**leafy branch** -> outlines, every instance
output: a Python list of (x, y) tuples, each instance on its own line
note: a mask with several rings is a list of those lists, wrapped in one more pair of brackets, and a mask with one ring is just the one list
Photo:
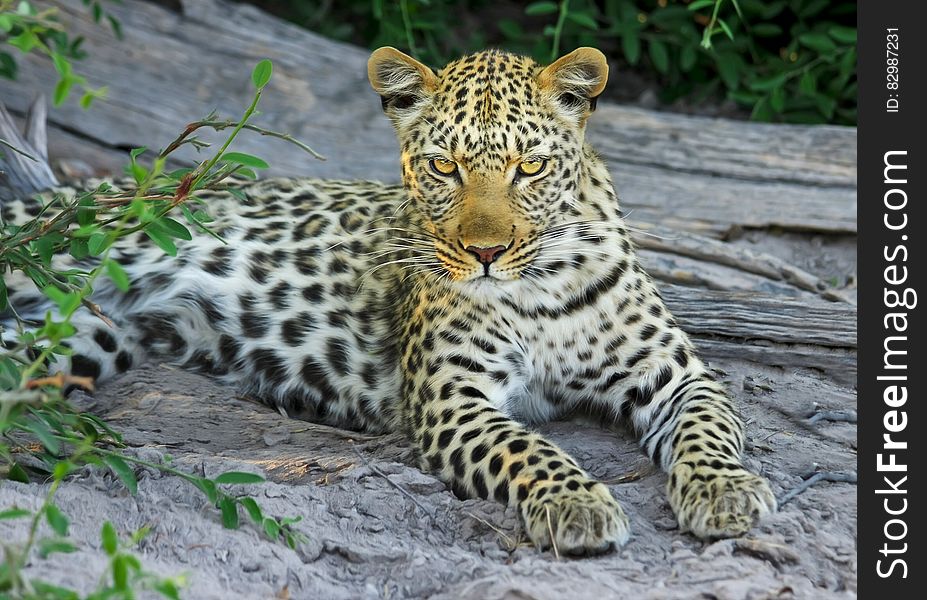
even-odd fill
[[(17, 335), (0, 349), (0, 477), (28, 483), (31, 471), (52, 475), (52, 483), (42, 505), (35, 512), (14, 507), (0, 512), (0, 519), (29, 518), (28, 534), (23, 544), (3, 543), (4, 561), (0, 566), (0, 591), (24, 596), (77, 597), (70, 591), (26, 578), (22, 571), (36, 550), (41, 558), (53, 552), (74, 552), (78, 547), (67, 537), (68, 519), (54, 502), (55, 494), (64, 478), (81, 464), (108, 468), (134, 494), (138, 490), (132, 463), (181, 477), (199, 489), (220, 514), (224, 527), (239, 528), (241, 511), (272, 540), (281, 538), (293, 549), (305, 538), (292, 527), (300, 518), (267, 516), (252, 497), (231, 495), (223, 486), (264, 482), (263, 478), (252, 473), (226, 472), (213, 479), (189, 474), (168, 464), (158, 464), (121, 453), (121, 437), (97, 417), (76, 411), (62, 396), (65, 385), (92, 387), (92, 380), (62, 374), (44, 375), (46, 367), (70, 353), (64, 342), (77, 331), (70, 320), (82, 306), (109, 324), (104, 312), (91, 300), (96, 279), (105, 276), (120, 290), (127, 291), (132, 283), (122, 266), (108, 255), (115, 242), (141, 230), (169, 256), (178, 253), (175, 239), (192, 240), (191, 226), (219, 237), (208, 227), (211, 220), (198, 194), (205, 190), (237, 191), (229, 178), (256, 179), (255, 170), (270, 167), (262, 158), (229, 150), (244, 129), (288, 141), (315, 157), (319, 156), (308, 146), (287, 135), (258, 127), (250, 122), (272, 74), (272, 64), (265, 59), (251, 71), (256, 93), (238, 121), (218, 119), (215, 114), (189, 124), (181, 134), (147, 164), (140, 163), (146, 148), (131, 150), (127, 170), (132, 177), (118, 188), (106, 181), (91, 190), (70, 194), (54, 192), (35, 200), (36, 216), (22, 224), (0, 222), (0, 269), (5, 272), (21, 271), (55, 306), (38, 326), (25, 324), (7, 296), (6, 278), (0, 279), (0, 311), (8, 311), (18, 324)], [(130, 597), (132, 588), (150, 589), (175, 599), (182, 579), (159, 578), (146, 572), (136, 557), (125, 551), (111, 523), (106, 522), (101, 531), (102, 546), (110, 559), (107, 575), (91, 598)], [(230, 131), (218, 149), (193, 167), (167, 171), (168, 156), (187, 143), (200, 150), (209, 147), (192, 134), (203, 127)], [(63, 269), (53, 259), (58, 254), (70, 254), (74, 267)], [(55, 535), (39, 537), (39, 523), (46, 520)], [(130, 541), (134, 545), (145, 533), (136, 531)]]

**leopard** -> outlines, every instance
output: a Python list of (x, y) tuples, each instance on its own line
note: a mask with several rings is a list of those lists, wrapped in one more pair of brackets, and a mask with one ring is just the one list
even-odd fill
[[(286, 416), (373, 433), (402, 433), (422, 470), (436, 475), (460, 498), (482, 498), (515, 508), (528, 539), (541, 551), (553, 549), (564, 555), (592, 555), (622, 546), (630, 537), (629, 520), (609, 488), (538, 431), (539, 424), (579, 413), (593, 415), (602, 425), (626, 428), (655, 466), (666, 473), (666, 494), (681, 531), (706, 540), (744, 535), (777, 506), (768, 481), (744, 465), (745, 426), (729, 392), (699, 356), (640, 263), (607, 166), (586, 140), (586, 126), (608, 81), (608, 61), (598, 49), (581, 47), (548, 64), (502, 50), (477, 51), (435, 70), (391, 46), (370, 54), (367, 75), (400, 144), (401, 184), (304, 178), (270, 178), (236, 183), (237, 191), (201, 190), (216, 236), (195, 235), (170, 259), (142, 231), (117, 241), (109, 256), (123, 266), (131, 285), (126, 293), (101, 278), (92, 297), (112, 324), (82, 308), (72, 315), (71, 359), (48, 368), (103, 382), (155, 357), (212, 376), (268, 403)], [(58, 310), (18, 272), (5, 276), (11, 302), (27, 324)], [(13, 223), (39, 215), (43, 205), (37, 197), (5, 204), (2, 218)]]

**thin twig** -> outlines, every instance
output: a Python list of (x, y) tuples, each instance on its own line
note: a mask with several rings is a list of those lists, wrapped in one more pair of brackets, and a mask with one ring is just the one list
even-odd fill
[(4, 146), (17, 153), (35, 162), (40, 162), (35, 157), (5, 140), (0, 137), (0, 145)]
[(823, 410), (816, 413), (807, 420), (808, 424), (815, 424), (823, 420), (834, 422), (843, 422), (856, 423), (858, 419), (857, 411), (853, 410), (849, 410), (845, 411), (841, 410)]
[(386, 474), (370, 463), (356, 447), (352, 444), (352, 449), (358, 457), (371, 471), (384, 479), (409, 499), (425, 513), (431, 517), (434, 522), (437, 522), (436, 516), (431, 512), (412, 494), (397, 483), (390, 479)]
[(56, 375), (52, 376), (38, 378), (27, 381), (25, 385), (25, 389), (32, 389), (42, 387), (48, 385), (61, 389), (70, 384), (78, 385), (88, 390), (93, 391), (94, 387), (94, 381), (91, 377), (67, 375), (59, 371)]
[(844, 473), (828, 472), (818, 472), (795, 487), (784, 494), (778, 501), (778, 505), (781, 507), (798, 495), (821, 481), (834, 482), (857, 483), (857, 472)]
[[(239, 122), (228, 120), (223, 121), (218, 120), (206, 119), (189, 123), (181, 134), (164, 149), (158, 156), (164, 158), (186, 142), (188, 137), (197, 130), (204, 127), (208, 127), (218, 131), (237, 126)], [(321, 155), (309, 146), (288, 134), (270, 130), (254, 125), (246, 123), (242, 128), (266, 136), (277, 138), (295, 145), (319, 160), (326, 160), (325, 156)]]
[(511, 538), (503, 531), (499, 528), (488, 521), (479, 517), (472, 513), (466, 512), (467, 515), (485, 525), (491, 529), (503, 538), (510, 551), (515, 549), (517, 546), (517, 542)]

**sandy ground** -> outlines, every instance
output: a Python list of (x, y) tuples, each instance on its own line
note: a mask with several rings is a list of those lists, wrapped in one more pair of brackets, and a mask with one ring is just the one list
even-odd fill
[[(565, 598), (855, 598), (856, 576), (856, 489), (851, 483), (821, 483), (802, 492), (744, 538), (705, 543), (679, 532), (664, 496), (665, 475), (654, 471), (632, 441), (620, 432), (581, 422), (554, 423), (541, 429), (570, 452), (595, 476), (607, 481), (632, 521), (633, 539), (620, 551), (596, 558), (559, 560), (526, 544), (515, 512), (489, 501), (457, 499), (441, 481), (412, 467), (408, 447), (397, 436), (370, 437), (289, 419), (206, 378), (161, 365), (147, 365), (105, 385), (94, 398), (78, 398), (124, 433), (130, 452), (152, 461), (171, 455), (175, 464), (207, 476), (231, 469), (261, 472), (271, 480), (267, 484), (235, 488), (256, 498), (268, 515), (304, 517), (297, 527), (309, 540), (295, 551), (265, 538), (250, 523), (237, 530), (224, 530), (218, 513), (194, 487), (176, 477), (139, 469), (139, 493), (134, 497), (109, 473), (86, 468), (57, 494), (59, 506), (72, 519), (72, 537), (81, 541), (78, 553), (33, 561), (28, 574), (89, 591), (106, 565), (98, 540), (100, 523), (109, 518), (123, 535), (148, 524), (152, 531), (137, 550), (147, 568), (165, 574), (188, 574), (184, 598), (456, 598), (490, 599)], [(818, 409), (847, 408), (847, 391), (813, 373), (785, 373), (735, 361), (713, 361), (741, 402), (752, 442), (748, 454), (748, 465), (768, 476), (779, 498), (815, 471), (855, 472), (855, 425), (824, 420), (813, 424), (807, 419)], [(0, 506), (37, 507), (46, 490), (45, 485), (4, 482), (0, 491)], [(23, 539), (23, 526), (0, 520), (0, 538)], [(812, 388), (821, 402), (811, 408), (789, 400), (808, 396)]]

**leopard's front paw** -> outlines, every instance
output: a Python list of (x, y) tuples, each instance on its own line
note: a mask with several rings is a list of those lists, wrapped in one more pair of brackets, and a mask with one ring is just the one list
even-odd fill
[(604, 552), (614, 547), (623, 545), (629, 537), (629, 527), (628, 520), (620, 506), (604, 484), (592, 481), (584, 482), (574, 489), (562, 482), (540, 481), (533, 486), (528, 496), (521, 504), (521, 511), (530, 539), (542, 549), (554, 547), (561, 554), (591, 554)]
[(670, 502), (682, 530), (691, 532), (701, 538), (733, 537), (745, 534), (759, 519), (776, 510), (776, 500), (766, 480), (742, 468), (728, 469), (686, 464), (678, 464), (671, 469), (668, 490)]

